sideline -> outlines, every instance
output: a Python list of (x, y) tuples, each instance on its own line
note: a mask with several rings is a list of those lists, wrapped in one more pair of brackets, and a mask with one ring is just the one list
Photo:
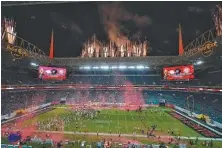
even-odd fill
[(212, 131), (217, 134), (221, 136), (222, 136), (222, 133), (204, 124), (190, 117), (179, 112), (175, 110), (172, 110), (175, 112), (188, 119), (206, 128), (211, 131)]
[(39, 112), (43, 110), (45, 110), (51, 107), (50, 105), (49, 107), (47, 107), (33, 111), (28, 113), (21, 116), (16, 117), (9, 119), (5, 121), (2, 121), (1, 124), (3, 124), (17, 119), (28, 116), (28, 115)]
[[(32, 131), (34, 132), (43, 133), (60, 134), (78, 135), (95, 136), (97, 136), (97, 133), (95, 132), (80, 132), (64, 131), (47, 131), (37, 130)], [(199, 138), (197, 139), (203, 141), (205, 140), (210, 141), (210, 140), (214, 141), (218, 141), (222, 142), (222, 138), (214, 138), (198, 137), (190, 137), (180, 136), (180, 140), (181, 139), (188, 140), (192, 139), (190, 140), (196, 140), (194, 139)], [(121, 138), (122, 136), (125, 137), (134, 137), (143, 138), (147, 138), (147, 136), (146, 135), (136, 134), (135, 135), (131, 134), (121, 134)], [(119, 137), (119, 134), (113, 133), (112, 134), (108, 133), (98, 133), (99, 136), (112, 136)], [(179, 138), (178, 136), (160, 136), (160, 138)], [(28, 131), (26, 130), (18, 130), (21, 131)], [(159, 137), (157, 134), (156, 137)]]

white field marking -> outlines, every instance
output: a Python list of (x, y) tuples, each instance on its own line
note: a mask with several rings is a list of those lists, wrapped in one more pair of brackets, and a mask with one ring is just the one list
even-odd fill
[[(108, 132), (110, 129), (110, 119), (109, 121)], [(105, 117), (107, 117), (108, 116), (107, 112), (108, 112), (107, 110), (105, 115), (104, 113)], [(99, 129), (97, 129), (97, 130), (99, 134)], [(94, 121), (93, 121), (94, 123), (96, 122)], [(101, 114), (100, 113), (100, 115), (101, 115)]]
[[(110, 121), (111, 118), (109, 114), (108, 118), (109, 116), (109, 124), (108, 131), (110, 131), (112, 132), (111, 134), (112, 136), (113, 131), (111, 131), (110, 127), (111, 127), (111, 119)], [(112, 109), (111, 111), (113, 111)], [(108, 110), (107, 111), (108, 113)], [(117, 132), (118, 134), (118, 131)]]
[[(93, 135), (97, 135), (97, 133), (93, 132), (89, 132), (85, 134), (86, 133), (80, 132), (75, 132), (75, 133), (72, 131), (46, 131), (38, 130), (34, 130), (34, 132), (43, 133), (61, 134), (82, 135), (89, 135), (87, 136)], [(180, 136), (180, 139), (188, 140), (189, 139), (195, 140), (197, 138), (199, 139), (197, 140), (206, 141), (204, 140), (211, 141), (209, 140), (216, 141), (222, 142), (222, 138), (214, 138), (198, 137), (190, 137)], [(137, 134), (135, 135), (134, 136), (134, 137), (143, 138), (147, 138), (147, 136), (145, 135)], [(161, 138), (178, 138), (178, 136), (162, 136), (160, 135)], [(122, 137), (133, 137), (132, 134), (121, 134)], [(110, 134), (108, 133), (99, 133), (99, 135), (104, 136), (110, 136)], [(120, 135), (118, 134), (114, 134), (112, 135), (117, 137)], [(159, 135), (156, 135), (156, 137), (159, 137)], [(22, 131), (27, 131), (25, 130), (19, 130)], [(17, 129), (13, 131), (18, 131)]]
[[(80, 124), (80, 128), (81, 126), (80, 130), (81, 132), (83, 128), (86, 128), (86, 124), (85, 126), (84, 124), (84, 120), (85, 120), (81, 115), (80, 118), (80, 122), (79, 120)], [(83, 127), (84, 125), (85, 127)], [(83, 131), (83, 133), (84, 133), (84, 132)]]
[(151, 115), (152, 119), (154, 122), (155, 124), (157, 120), (156, 119), (154, 115), (152, 115), (157, 113), (155, 113), (156, 109), (155, 110), (151, 109), (152, 111)]
[(133, 119), (134, 129), (136, 132), (134, 133), (138, 133), (137, 132), (137, 130), (135, 130), (135, 129), (137, 126), (135, 122), (135, 120), (133, 116), (131, 111), (129, 111), (132, 119), (132, 121)]
[[(140, 118), (139, 118), (138, 119), (139, 123), (141, 124), (141, 128), (145, 128)], [(139, 111), (138, 113), (137, 111), (138, 117), (139, 117)]]
[(118, 114), (118, 116), (117, 114), (118, 118), (117, 127), (118, 129), (117, 133), (122, 133), (120, 131), (119, 118), (119, 112), (117, 110)]
[(108, 110), (106, 110), (105, 114), (106, 116), (104, 117), (108, 117), (109, 124), (108, 129), (108, 133), (110, 130), (110, 116), (108, 114)]
[(156, 109), (153, 109), (152, 111), (152, 115), (151, 113), (153, 120), (155, 124), (157, 120), (156, 119), (154, 115), (153, 114), (153, 113), (156, 114), (155, 111), (156, 113)]
[[(108, 126), (109, 131), (111, 131), (112, 132), (110, 128), (111, 124), (111, 118), (109, 114), (108, 118), (109, 116), (109, 128)], [(107, 112), (108, 112), (108, 111), (107, 110)]]
[(106, 109), (105, 118), (107, 118), (108, 117), (109, 124), (107, 128), (108, 128), (108, 133), (110, 130), (109, 126), (110, 128), (110, 123), (108, 115), (107, 113), (108, 111)]
[[(78, 127), (80, 127), (77, 129), (75, 128), (76, 130), (82, 131), (83, 123), (81, 124), (80, 121), (83, 121), (83, 120), (81, 116), (77, 116), (77, 113), (75, 113), (76, 117), (78, 119), (80, 118), (80, 120), (75, 120), (76, 122), (75, 123), (77, 122), (78, 123)], [(76, 124), (75, 124), (75, 127), (76, 127)], [(76, 133), (77, 131), (75, 131)], [(78, 121), (78, 122), (77, 121)]]
[(154, 109), (151, 109), (152, 111), (151, 110), (152, 114), (151, 114), (154, 121), (155, 121), (155, 117), (154, 117), (153, 113), (155, 113), (155, 110)]
[(125, 123), (127, 125), (125, 125), (127, 133), (129, 133), (128, 130), (127, 122), (126, 117), (126, 111), (124, 111)]
[[(144, 112), (146, 121), (145, 121), (147, 128), (149, 125), (150, 124), (146, 122), (148, 121), (149, 123), (149, 120), (147, 116), (146, 117), (147, 113), (147, 109), (144, 111), (142, 112)], [(147, 129), (146, 128), (146, 130), (147, 130)]]
[[(143, 111), (142, 110), (143, 114), (142, 114), (145, 118), (146, 129), (148, 127), (147, 122), (148, 120), (146, 119), (148, 119), (146, 115), (146, 112), (147, 110)], [(145, 114), (145, 115), (144, 116), (144, 114)]]
[[(97, 120), (97, 124), (98, 122), (97, 118), (95, 122), (95, 120), (93, 120), (93, 123), (94, 125)], [(98, 117), (98, 116), (97, 115), (97, 117)]]

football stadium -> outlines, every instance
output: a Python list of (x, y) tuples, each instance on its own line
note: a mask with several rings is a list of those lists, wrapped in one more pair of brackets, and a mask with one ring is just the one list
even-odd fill
[[(131, 39), (123, 34), (116, 35), (112, 30), (113, 24), (107, 22), (109, 40), (105, 43), (101, 41), (94, 35), (82, 45), (80, 55), (76, 57), (56, 57), (54, 48), (56, 32), (52, 31), (49, 52), (46, 53), (31, 42), (30, 38), (24, 39), (17, 31), (16, 19), (2, 16), (1, 37), (1, 110), (1, 148), (8, 148), (61, 148), (154, 148), (222, 148), (222, 19), (222, 5), (215, 5), (211, 13), (213, 27), (197, 36), (188, 44), (184, 45), (183, 40), (186, 36), (182, 34), (182, 24), (178, 28), (178, 55), (156, 56), (149, 55), (150, 43), (147, 38)], [(3, 7), (9, 7), (21, 5), (46, 5), (48, 2), (2, 2)], [(111, 12), (104, 6), (101, 10), (104, 16)]]

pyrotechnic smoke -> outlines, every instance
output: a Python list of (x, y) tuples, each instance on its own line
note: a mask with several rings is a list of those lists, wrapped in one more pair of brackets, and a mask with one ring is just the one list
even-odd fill
[(116, 44), (118, 46), (125, 44), (126, 44), (126, 42), (130, 43), (130, 40), (125, 36), (121, 33), (120, 28), (124, 27), (119, 23), (122, 21), (133, 21), (136, 25), (138, 27), (143, 27), (148, 25), (152, 23), (152, 20), (147, 16), (140, 16), (136, 14), (133, 14), (129, 12), (118, 2), (112, 2), (114, 3), (107, 4), (103, 4), (99, 5), (99, 9), (104, 26), (110, 40)]
[(138, 109), (138, 106), (140, 106), (144, 104), (145, 103), (144, 100), (142, 92), (143, 91), (139, 89), (135, 89), (134, 86), (134, 84), (128, 80), (127, 79), (127, 78), (123, 76), (122, 75), (120, 79), (120, 77), (115, 77), (114, 80), (115, 84), (119, 84), (123, 86), (122, 89), (123, 87), (122, 93), (123, 97), (121, 102), (125, 103), (127, 108), (128, 109), (133, 110)]
[(4, 28), (5, 30), (3, 31), (7, 34), (2, 34), (2, 38), (5, 37), (3, 35), (6, 35), (8, 43), (13, 44), (15, 43), (15, 37), (17, 33), (15, 32), (16, 22), (15, 21), (11, 19), (12, 20), (8, 19), (5, 18), (4, 21)]
[(217, 35), (220, 36), (222, 35), (222, 5), (217, 5), (215, 10), (213, 12), (213, 17), (216, 29)]
[(65, 17), (61, 15), (60, 14), (55, 12), (51, 12), (50, 14), (53, 21), (58, 25), (63, 28), (72, 32), (76, 34), (77, 32), (79, 35), (83, 35), (83, 31), (82, 30), (75, 22), (71, 20), (65, 19)]
[(92, 35), (94, 36), (86, 42), (85, 41), (84, 47), (88, 47), (91, 46), (95, 48), (95, 49), (99, 49), (102, 45), (103, 43), (100, 42), (96, 37), (96, 35)]
[(37, 93), (37, 95), (33, 96), (32, 99), (35, 103), (35, 105), (40, 105), (46, 102), (47, 97), (45, 93), (43, 92), (39, 92), (41, 93)]
[(5, 21), (2, 21), (1, 24), (1, 38), (2, 40), (5, 36)]

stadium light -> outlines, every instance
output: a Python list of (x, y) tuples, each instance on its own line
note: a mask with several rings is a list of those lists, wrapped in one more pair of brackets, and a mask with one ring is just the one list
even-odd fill
[(98, 66), (94, 66), (93, 69), (99, 69), (99, 67)]
[(144, 69), (144, 66), (140, 65), (136, 66), (137, 69)]
[(38, 66), (38, 64), (33, 62), (31, 62), (30, 65), (36, 67)]
[(129, 69), (135, 69), (135, 66), (128, 66)]
[(109, 69), (109, 66), (101, 66), (101, 69), (105, 69), (105, 70)]
[(100, 69), (104, 70), (115, 69), (121, 69), (119, 70), (128, 69), (140, 69), (138, 70), (145, 69), (149, 69), (150, 67), (142, 65), (132, 66), (134, 65), (130, 66), (123, 65), (117, 66), (112, 66), (104, 65), (102, 66), (92, 66), (94, 67), (88, 66), (82, 66), (78, 68), (81, 69), (87, 70), (94, 69)]
[(115, 66), (110, 67), (113, 69), (117, 69), (119, 67)]
[(84, 69), (88, 70), (92, 68), (89, 66), (84, 66), (83, 69)]
[(121, 65), (123, 66), (119, 66), (119, 69), (126, 69), (128, 67)]
[(203, 61), (199, 60), (195, 63), (193, 64), (196, 65), (200, 65), (204, 63)]

